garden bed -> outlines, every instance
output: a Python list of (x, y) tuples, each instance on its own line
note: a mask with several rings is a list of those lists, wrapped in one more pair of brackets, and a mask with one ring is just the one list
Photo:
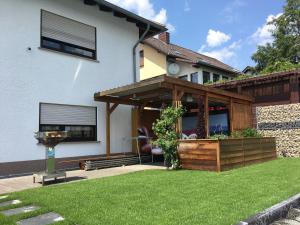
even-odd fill
[(242, 167), (253, 164), (272, 160), (277, 158), (276, 151), (276, 145), (275, 138), (265, 138), (262, 137), (258, 138), (232, 138), (221, 140), (206, 139), (180, 140), (178, 150), (181, 163), (183, 169), (207, 170), (212, 171), (219, 171), (217, 172), (228, 170), (239, 167)]

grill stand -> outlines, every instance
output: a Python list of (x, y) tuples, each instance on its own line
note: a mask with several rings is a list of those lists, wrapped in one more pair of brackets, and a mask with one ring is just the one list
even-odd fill
[(44, 186), (46, 180), (50, 179), (54, 179), (55, 182), (58, 178), (64, 178), (65, 183), (66, 181), (66, 172), (64, 171), (56, 171), (55, 166), (56, 168), (55, 161), (55, 147), (58, 143), (62, 141), (67, 137), (67, 133), (65, 132), (37, 132), (35, 136), (41, 143), (45, 145), (45, 171), (36, 173), (33, 174), (33, 182), (34, 184), (38, 178), (41, 181), (43, 186)]

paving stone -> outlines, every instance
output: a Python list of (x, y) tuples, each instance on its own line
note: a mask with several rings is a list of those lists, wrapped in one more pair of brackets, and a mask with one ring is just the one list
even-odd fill
[(6, 195), (4, 196), (0, 196), (0, 200), (5, 199), (9, 196)]
[(299, 216), (294, 219), (295, 220), (299, 222), (300, 222), (300, 216)]
[(13, 205), (21, 203), (21, 201), (19, 200), (10, 200), (12, 201), (8, 201), (0, 203), (0, 207), (9, 206), (9, 205)]
[(40, 208), (41, 207), (31, 205), (29, 206), (28, 206), (12, 209), (7, 210), (0, 212), (1, 213), (7, 216), (9, 216), (25, 213), (34, 211)]
[(56, 222), (64, 220), (64, 218), (60, 216), (60, 215), (56, 213), (51, 212), (49, 213), (43, 214), (38, 216), (22, 220), (17, 222), (18, 225), (45, 225), (52, 224)]

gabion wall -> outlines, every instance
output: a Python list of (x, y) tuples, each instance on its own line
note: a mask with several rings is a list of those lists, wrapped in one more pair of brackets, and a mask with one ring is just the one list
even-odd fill
[(296, 104), (292, 104), (271, 106), (257, 107), (256, 110), (257, 123), (257, 127), (259, 131), (263, 136), (270, 137), (276, 137), (277, 152), (280, 155), (292, 157), (300, 157), (300, 103)]

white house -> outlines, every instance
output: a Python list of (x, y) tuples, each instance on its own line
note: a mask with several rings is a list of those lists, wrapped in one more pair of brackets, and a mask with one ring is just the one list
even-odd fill
[[(96, 91), (131, 83), (135, 81), (136, 57), (135, 51), (139, 41), (164, 31), (165, 27), (145, 19), (105, 1), (81, 0), (12, 0), (1, 1), (0, 14), (0, 26), (2, 31), (0, 38), (0, 116), (1, 120), (0, 139), (0, 176), (31, 172), (43, 168), (45, 156), (44, 147), (34, 139), (34, 131), (59, 130), (65, 130), (70, 131), (71, 137), (68, 141), (56, 147), (56, 157), (62, 160), (77, 159), (84, 156), (98, 156), (105, 153), (105, 119), (104, 104), (95, 102), (93, 96)], [(131, 143), (123, 142), (123, 138), (131, 134), (131, 112), (130, 107), (118, 107), (112, 116), (111, 123), (111, 131), (113, 140), (111, 144), (112, 153), (124, 151), (131, 151)]]

